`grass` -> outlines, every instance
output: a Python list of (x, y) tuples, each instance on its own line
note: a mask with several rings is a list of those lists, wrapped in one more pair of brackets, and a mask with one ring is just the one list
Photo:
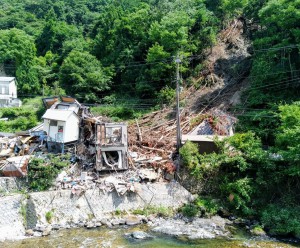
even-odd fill
[(26, 228), (27, 224), (27, 207), (25, 203), (23, 202), (22, 201), (20, 209), (20, 213), (23, 219), (23, 224)]
[(153, 214), (157, 214), (158, 216), (165, 217), (169, 217), (173, 215), (174, 213), (173, 209), (167, 207), (161, 206), (148, 206), (143, 209), (139, 209), (133, 210), (133, 212), (132, 213), (136, 215), (141, 215), (148, 216)]
[(54, 212), (53, 214), (53, 210), (46, 212), (45, 216), (46, 220), (49, 224), (52, 222)]

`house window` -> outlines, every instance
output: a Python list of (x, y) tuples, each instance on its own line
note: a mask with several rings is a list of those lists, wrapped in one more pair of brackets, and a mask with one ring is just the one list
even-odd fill
[(70, 106), (68, 105), (67, 105), (60, 104), (56, 106), (56, 109), (64, 110), (68, 110)]
[(63, 126), (58, 126), (58, 131), (59, 133), (63, 133)]
[(109, 144), (121, 142), (122, 136), (122, 128), (120, 127), (107, 127), (106, 130), (106, 143)]
[(8, 94), (8, 87), (6, 86), (2, 86), (1, 93), (2, 94)]
[(53, 120), (50, 120), (50, 126), (57, 126), (57, 121)]

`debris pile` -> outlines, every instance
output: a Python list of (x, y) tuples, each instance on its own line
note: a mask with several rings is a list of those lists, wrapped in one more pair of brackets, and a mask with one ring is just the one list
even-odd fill
[(233, 134), (233, 125), (237, 122), (236, 118), (233, 117), (220, 110), (216, 109), (213, 109), (200, 116), (199, 120), (200, 124), (191, 132), (191, 134), (196, 135), (214, 135), (225, 136), (229, 136)]
[(0, 170), (4, 176), (22, 177), (27, 175), (27, 166), (30, 159), (35, 155), (32, 154), (39, 152), (46, 152), (45, 143), (43, 145), (43, 139), (35, 134), (34, 136), (21, 136), (11, 135), (0, 138)]
[[(130, 124), (128, 128), (128, 143), (130, 154), (130, 163), (134, 167), (148, 167), (158, 169), (160, 169), (168, 175), (174, 173), (176, 166), (176, 161), (173, 160), (176, 149), (176, 128), (175, 111), (168, 109), (164, 109), (164, 110), (153, 112)], [(196, 114), (192, 114), (182, 111), (180, 118), (181, 122), (181, 130), (183, 134), (191, 133), (194, 135), (211, 135), (230, 136), (233, 132), (233, 126), (236, 122), (237, 119), (218, 109), (212, 109), (204, 113)]]
[[(128, 127), (128, 145), (130, 153), (130, 163), (136, 166), (140, 166), (158, 168), (165, 170), (170, 173), (175, 172), (175, 166), (172, 160), (172, 157), (176, 149), (176, 121), (173, 117), (174, 113), (172, 110), (164, 109), (164, 110), (153, 112), (145, 116), (141, 119), (137, 120)], [(181, 115), (181, 126), (182, 130), (187, 130), (189, 127), (190, 116)], [(169, 115), (171, 120), (165, 119)]]
[[(176, 138), (177, 124), (175, 118), (176, 114), (174, 110), (166, 109), (150, 113), (128, 125), (124, 123), (114, 123), (102, 117), (96, 117), (91, 114), (86, 107), (77, 102), (74, 98), (61, 96), (61, 100), (57, 97), (44, 99), (44, 104), (47, 109), (44, 119), (44, 123), (30, 130), (13, 134), (2, 134), (6, 137), (0, 138), (0, 170), (7, 176), (26, 176), (28, 162), (33, 156), (41, 157), (50, 152), (57, 152), (50, 147), (53, 142), (60, 145), (59, 153), (70, 152), (71, 156), (69, 169), (64, 171), (58, 175), (53, 189), (71, 189), (74, 195), (81, 195), (88, 189), (98, 188), (105, 192), (115, 191), (120, 195), (130, 192), (138, 192), (139, 183), (146, 182), (153, 182), (164, 179), (173, 180), (177, 164), (176, 155)], [(183, 110), (180, 116), (182, 133), (186, 134), (196, 127), (192, 133), (196, 135), (230, 135), (232, 127), (236, 119), (219, 110), (215, 109), (202, 114), (191, 114)], [(76, 136), (68, 137), (67, 129), (76, 127)], [(71, 119), (63, 118), (66, 112)], [(72, 126), (72, 115), (76, 123)], [(57, 141), (56, 137), (61, 137)], [(72, 142), (65, 142), (71, 140)]]
[(138, 184), (148, 182), (155, 182), (161, 179), (160, 173), (157, 173), (154, 169), (144, 168), (136, 170), (128, 170), (121, 173), (117, 172), (111, 173), (108, 175), (99, 174), (92, 172), (82, 172), (78, 164), (75, 164), (67, 170), (60, 173), (57, 177), (55, 181), (55, 187), (51, 188), (54, 190), (71, 189), (72, 194), (80, 196), (88, 189), (98, 189), (105, 193), (115, 191), (120, 195), (124, 195), (125, 193), (130, 192), (138, 193), (140, 186)]

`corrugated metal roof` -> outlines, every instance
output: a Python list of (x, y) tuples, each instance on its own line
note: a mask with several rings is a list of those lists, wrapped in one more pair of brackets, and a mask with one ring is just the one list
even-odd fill
[(65, 121), (73, 114), (77, 116), (73, 111), (67, 110), (49, 109), (48, 109), (44, 115), (41, 117), (44, 119), (56, 120), (61, 121)]
[(14, 80), (16, 78), (14, 77), (0, 77), (0, 82), (10, 82)]

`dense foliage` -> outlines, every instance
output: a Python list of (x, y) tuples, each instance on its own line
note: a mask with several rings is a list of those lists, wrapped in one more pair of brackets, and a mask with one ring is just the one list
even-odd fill
[[(206, 7), (203, 0), (167, 0), (163, 1), (143, 0), (134, 1), (128, 0), (117, 1), (89, 0), (82, 1), (76, 0), (61, 1), (45, 0), (39, 1), (27, 0), (22, 2), (2, 0), (1, 5), (0, 27), (1, 31), (0, 40), (0, 62), (4, 63), (4, 68), (7, 74), (17, 76), (19, 84), (19, 90), (21, 94), (39, 95), (43, 94), (54, 94), (64, 87), (65, 93), (75, 96), (81, 101), (88, 102), (101, 102), (103, 96), (115, 93), (123, 98), (129, 97), (146, 98), (155, 98), (158, 92), (165, 86), (174, 87), (174, 55), (190, 56), (196, 54), (200, 54), (215, 41), (218, 20)], [(183, 70), (187, 75), (191, 69), (189, 59), (183, 63)]]
[(11, 132), (22, 131), (27, 130), (37, 125), (41, 116), (44, 111), (44, 109), (42, 105), (42, 102), (40, 98), (37, 98), (33, 99), (24, 99), (22, 107), (6, 108), (0, 108), (0, 118), (8, 118), (8, 120), (6, 121), (0, 121), (0, 130), (3, 132)]
[(298, 209), (299, 205), (300, 177), (299, 154), (300, 106), (297, 102), (291, 105), (283, 105), (279, 107), (279, 113), (280, 125), (275, 131), (277, 134), (275, 140), (275, 145), (267, 150), (263, 150), (261, 140), (251, 132), (238, 134), (231, 137), (224, 141), (218, 143), (219, 147), (219, 153), (205, 154), (203, 155), (199, 154), (197, 145), (188, 141), (180, 150), (184, 163), (188, 166), (194, 176), (198, 179), (205, 180), (205, 191), (218, 197), (220, 197), (230, 210), (246, 216), (255, 216), (260, 218), (265, 227), (270, 230), (270, 234), (290, 234), (300, 236), (300, 217)]

